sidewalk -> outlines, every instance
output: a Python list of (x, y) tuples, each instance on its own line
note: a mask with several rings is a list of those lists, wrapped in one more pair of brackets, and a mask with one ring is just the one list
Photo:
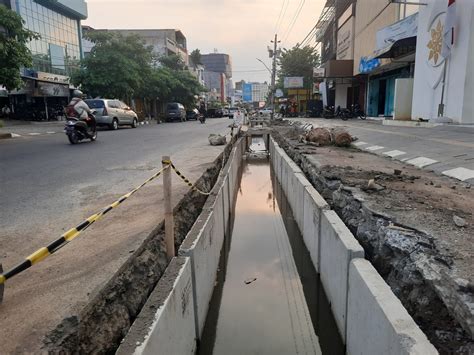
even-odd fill
[(27, 121), (7, 120), (3, 120), (3, 127), (0, 128), (0, 139), (11, 138), (15, 138), (23, 136), (32, 136), (52, 134), (59, 133), (63, 133), (63, 128), (66, 121), (55, 121), (39, 122)]
[(404, 127), (388, 125), (384, 125), (379, 121), (371, 121), (351, 120), (347, 121), (335, 120), (299, 118), (294, 120), (311, 124), (315, 126), (332, 127), (341, 126), (345, 128), (353, 135), (360, 139), (353, 144), (361, 149), (369, 151), (375, 154), (402, 161), (420, 168), (457, 179), (474, 185), (474, 127), (466, 126), (443, 125), (430, 127)]

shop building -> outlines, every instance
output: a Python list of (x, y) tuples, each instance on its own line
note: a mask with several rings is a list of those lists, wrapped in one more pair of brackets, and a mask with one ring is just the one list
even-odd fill
[(71, 72), (79, 67), (79, 63), (83, 56), (81, 41), (81, 20), (87, 19), (87, 3), (83, 0), (58, 0), (54, 1), (40, 0), (11, 0), (10, 4), (12, 9), (18, 13), (24, 20), (26, 28), (40, 34), (41, 38), (30, 41), (28, 45), (33, 57), (33, 64), (31, 68), (23, 68), (21, 73), (25, 84), (22, 89), (11, 92), (10, 96), (15, 116), (22, 118), (31, 118), (32, 115), (40, 119), (46, 119), (53, 115), (57, 115), (61, 108), (67, 104), (72, 87), (69, 82)]
[[(413, 92), (413, 81), (415, 66), (415, 56), (418, 21), (418, 11), (419, 5), (405, 4), (367, 0), (357, 0), (356, 5), (356, 10), (354, 46), (354, 77), (361, 79), (365, 86), (365, 105), (367, 115), (374, 117), (380, 116), (400, 118), (410, 115), (411, 107), (410, 92)], [(397, 99), (401, 101), (397, 105)]]
[(457, 0), (453, 3), (454, 7), (454, 44), (446, 60), (442, 55), (447, 7), (447, 0), (425, 0), (428, 6), (420, 6), (416, 60), (416, 67), (414, 80), (413, 105), (411, 116), (412, 120), (425, 119), (463, 124), (474, 124), (474, 1), (468, 0)]

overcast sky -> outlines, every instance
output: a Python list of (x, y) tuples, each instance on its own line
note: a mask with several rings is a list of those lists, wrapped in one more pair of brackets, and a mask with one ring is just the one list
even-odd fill
[[(221, 53), (230, 54), (233, 62), (234, 82), (243, 79), (247, 81), (270, 81), (270, 73), (254, 58), (261, 58), (270, 67), (271, 61), (268, 57), (267, 48), (276, 31), (283, 40), (282, 45), (288, 49), (303, 39), (315, 24), (326, 0), (87, 0), (89, 18), (82, 23), (96, 28), (125, 29), (149, 29), (172, 28), (180, 29), (187, 38), (188, 52), (198, 47), (203, 54), (213, 52), (215, 48)], [(291, 32), (288, 31), (301, 3), (303, 6)], [(286, 16), (277, 24), (280, 13)]]

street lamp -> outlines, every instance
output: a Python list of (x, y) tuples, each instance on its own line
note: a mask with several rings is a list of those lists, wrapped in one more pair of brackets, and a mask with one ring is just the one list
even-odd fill
[[(272, 107), (274, 108), (273, 104), (274, 98), (274, 93), (273, 95), (274, 89), (272, 85), (270, 87), (270, 98)], [(272, 78), (273, 76), (273, 74), (271, 70), (261, 59), (257, 58), (256, 59), (256, 60), (262, 63), (268, 71), (270, 74)], [(273, 116), (273, 113), (272, 114)]]

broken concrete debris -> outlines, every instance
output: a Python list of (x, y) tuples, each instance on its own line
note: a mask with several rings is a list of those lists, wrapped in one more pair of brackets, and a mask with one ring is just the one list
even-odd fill
[(454, 223), (457, 227), (461, 227), (461, 228), (466, 226), (467, 225), (466, 221), (462, 218), (458, 216), (454, 215), (453, 218)]
[(305, 136), (305, 141), (313, 143), (319, 146), (323, 146), (334, 145), (341, 147), (349, 147), (351, 143), (355, 140), (347, 131), (341, 128), (330, 128), (332, 129), (318, 127), (309, 131)]
[(223, 145), (227, 144), (226, 143), (226, 137), (219, 134), (210, 134), (208, 138), (210, 144), (214, 146)]

